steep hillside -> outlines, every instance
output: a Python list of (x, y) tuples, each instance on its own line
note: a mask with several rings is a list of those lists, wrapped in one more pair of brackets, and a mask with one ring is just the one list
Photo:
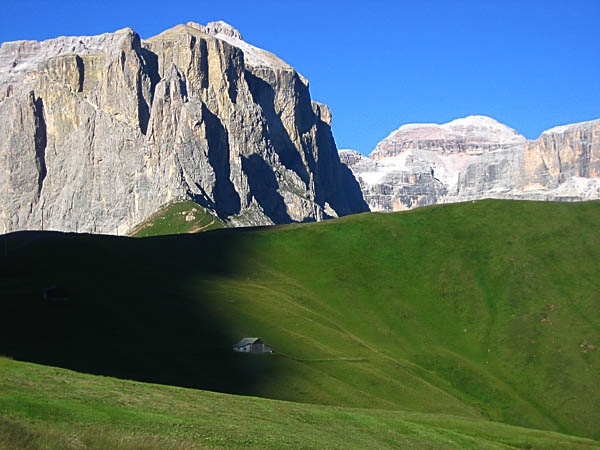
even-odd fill
[(483, 420), (405, 412), (327, 407), (220, 394), (197, 390), (175, 388), (80, 374), (65, 370), (8, 360), (0, 357), (0, 444), (3, 449), (10, 450), (124, 449), (269, 448), (375, 448), (449, 449), (478, 448), (486, 449), (523, 448), (565, 449), (572, 448), (600, 448), (600, 442), (543, 431), (515, 427)]
[(225, 227), (219, 218), (212, 215), (206, 210), (195, 203), (191, 201), (177, 201), (168, 204), (160, 209), (148, 219), (129, 232), (129, 236), (136, 237), (145, 237), (171, 234), (192, 233), (202, 232)]
[(258, 225), (319, 220), (368, 210), (352, 173), (340, 163), (330, 128), (331, 115), (327, 106), (311, 101), (307, 80), (275, 55), (244, 42), (239, 32), (225, 22), (214, 22), (204, 26), (194, 23), (182, 24), (144, 41), (130, 28), (96, 36), (64, 37), (42, 41), (3, 42), (0, 53), (0, 173), (7, 175), (0, 178), (0, 232), (42, 229), (124, 235), (168, 202), (185, 197), (208, 209), (231, 225)]
[(471, 116), (442, 124), (405, 124), (380, 142), (368, 158), (352, 150), (340, 150), (340, 158), (353, 172), (360, 184), (366, 201), (372, 211), (398, 211), (433, 204), (488, 198), (570, 201), (600, 199), (600, 120), (578, 123), (546, 130), (536, 141), (529, 141), (515, 131), (491, 118), (483, 116)]
[[(598, 439), (600, 416), (600, 240), (596, 229), (600, 219), (600, 202), (565, 204), (509, 201), (483, 201), (426, 208), (398, 214), (366, 214), (313, 224), (296, 224), (256, 230), (223, 229), (204, 233), (140, 239), (52, 233), (16, 233), (2, 238), (3, 261), (0, 273), (0, 317), (0, 355), (97, 374), (316, 404), (408, 411), (488, 419)], [(260, 336), (276, 350), (272, 357), (248, 358), (231, 351), (231, 345), (246, 336)], [(40, 292), (52, 284), (69, 291), (70, 302), (63, 304), (43, 303)]]

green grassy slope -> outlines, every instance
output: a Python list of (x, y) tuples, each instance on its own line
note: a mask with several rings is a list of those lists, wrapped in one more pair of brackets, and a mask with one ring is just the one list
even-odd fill
[(224, 227), (223, 223), (217, 218), (208, 213), (205, 209), (193, 202), (188, 200), (184, 200), (167, 204), (145, 221), (133, 229), (129, 234), (131, 237), (145, 237), (170, 234), (195, 233)]
[[(0, 352), (20, 359), (118, 377), (318, 404), (445, 414), (493, 420), (599, 439), (600, 413), (600, 237), (597, 232), (600, 215), (600, 203), (563, 204), (501, 201), (485, 201), (428, 208), (397, 214), (367, 214), (314, 224), (301, 224), (254, 230), (220, 230), (194, 235), (169, 236), (137, 240), (102, 236), (27, 233), (8, 235), (8, 261), (0, 269), (0, 315), (6, 325), (0, 329)], [(230, 351), (231, 345), (243, 336), (261, 336), (278, 354), (264, 358), (246, 358)], [(45, 305), (39, 300), (41, 289), (51, 284), (65, 286), (73, 293), (68, 305)]]
[(132, 449), (205, 448), (209, 447), (296, 448), (463, 448), (600, 448), (600, 442), (548, 432), (515, 427), (482, 420), (448, 416), (389, 411), (327, 407), (245, 397), (118, 380), (111, 378), (78, 374), (67, 370), (13, 361), (0, 357), (0, 447), (11, 449)]

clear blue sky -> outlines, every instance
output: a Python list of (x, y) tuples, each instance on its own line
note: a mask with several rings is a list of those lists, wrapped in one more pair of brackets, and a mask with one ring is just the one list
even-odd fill
[(512, 127), (529, 138), (537, 138), (543, 130), (557, 125), (600, 118), (600, 0), (554, 0), (352, 1), (231, 1), (223, 0), (167, 1), (45, 1), (22, 0), (3, 4), (0, 20), (0, 41), (23, 39), (43, 40), (61, 35), (97, 34), (129, 26), (147, 38), (179, 23), (224, 20), (239, 29), (246, 41), (276, 53), (310, 80), (312, 99), (328, 104), (333, 111), (333, 131), (339, 148), (353, 148), (368, 154), (381, 139), (404, 123), (421, 122), (444, 122), (471, 114), (489, 115)]

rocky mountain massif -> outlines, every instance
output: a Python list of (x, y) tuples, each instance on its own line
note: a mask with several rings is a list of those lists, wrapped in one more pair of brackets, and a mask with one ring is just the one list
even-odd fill
[(358, 185), (348, 168), (340, 162), (330, 128), (331, 115), (327, 106), (311, 101), (307, 81), (287, 64), (274, 55), (244, 42), (239, 32), (224, 22), (213, 22), (205, 26), (190, 22), (173, 28), (144, 41), (130, 28), (97, 36), (81, 37), (61, 37), (42, 42), (24, 41), (2, 43), (0, 55), (0, 232), (37, 229), (124, 234), (169, 201), (188, 197), (233, 225), (253, 225), (317, 220), (368, 210)]
[(410, 124), (402, 126), (380, 142), (368, 158), (353, 150), (340, 150), (340, 158), (352, 170), (360, 184), (364, 197), (372, 211), (399, 211), (432, 204), (491, 198), (568, 201), (600, 199), (600, 120), (557, 127), (546, 131), (536, 140), (530, 141), (510, 128), (486, 116), (470, 116), (443, 124)]

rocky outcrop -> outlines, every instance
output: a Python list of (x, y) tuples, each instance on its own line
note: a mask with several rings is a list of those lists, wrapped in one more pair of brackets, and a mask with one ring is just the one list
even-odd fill
[(444, 124), (406, 124), (378, 144), (369, 159), (351, 150), (340, 150), (340, 158), (354, 173), (361, 186), (365, 199), (372, 211), (396, 211), (432, 204), (491, 198), (569, 201), (600, 199), (600, 120), (558, 127), (544, 132), (536, 141), (529, 141), (515, 131), (486, 116), (471, 116)]
[(348, 168), (340, 163), (330, 128), (331, 115), (327, 107), (311, 100), (307, 81), (286, 63), (270, 53), (242, 41), (240, 33), (225, 22), (215, 22), (205, 26), (192, 23), (180, 25), (144, 41), (130, 28), (93, 37), (63, 37), (42, 42), (26, 41), (4, 43), (0, 51), (0, 205), (0, 232), (28, 229), (46, 229), (123, 234), (155, 212), (162, 205), (177, 198), (190, 198), (233, 225), (253, 225), (318, 220), (368, 210), (359, 187)]
[(399, 155), (408, 150), (425, 150), (443, 154), (452, 154), (457, 153), (471, 155), (479, 155), (493, 151), (511, 149), (521, 145), (527, 140), (514, 130), (486, 116), (470, 116), (465, 118), (457, 119), (445, 124), (410, 124), (404, 125), (380, 142), (370, 156), (373, 159), (379, 159), (388, 158)]
[(600, 177), (600, 120), (586, 122), (557, 127), (545, 131), (537, 140), (528, 142), (525, 151), (523, 169), (525, 180), (525, 187), (530, 188), (545, 187), (556, 188), (572, 178), (580, 178), (591, 179)]
[[(368, 203), (370, 210), (377, 212), (398, 211), (432, 204), (440, 202), (447, 194), (447, 186), (434, 176), (433, 161), (428, 161), (415, 157), (411, 154), (405, 154), (406, 157), (375, 160), (364, 156), (353, 150), (340, 150), (340, 160), (351, 169), (360, 185), (365, 199)], [(431, 154), (434, 160), (435, 155)]]

